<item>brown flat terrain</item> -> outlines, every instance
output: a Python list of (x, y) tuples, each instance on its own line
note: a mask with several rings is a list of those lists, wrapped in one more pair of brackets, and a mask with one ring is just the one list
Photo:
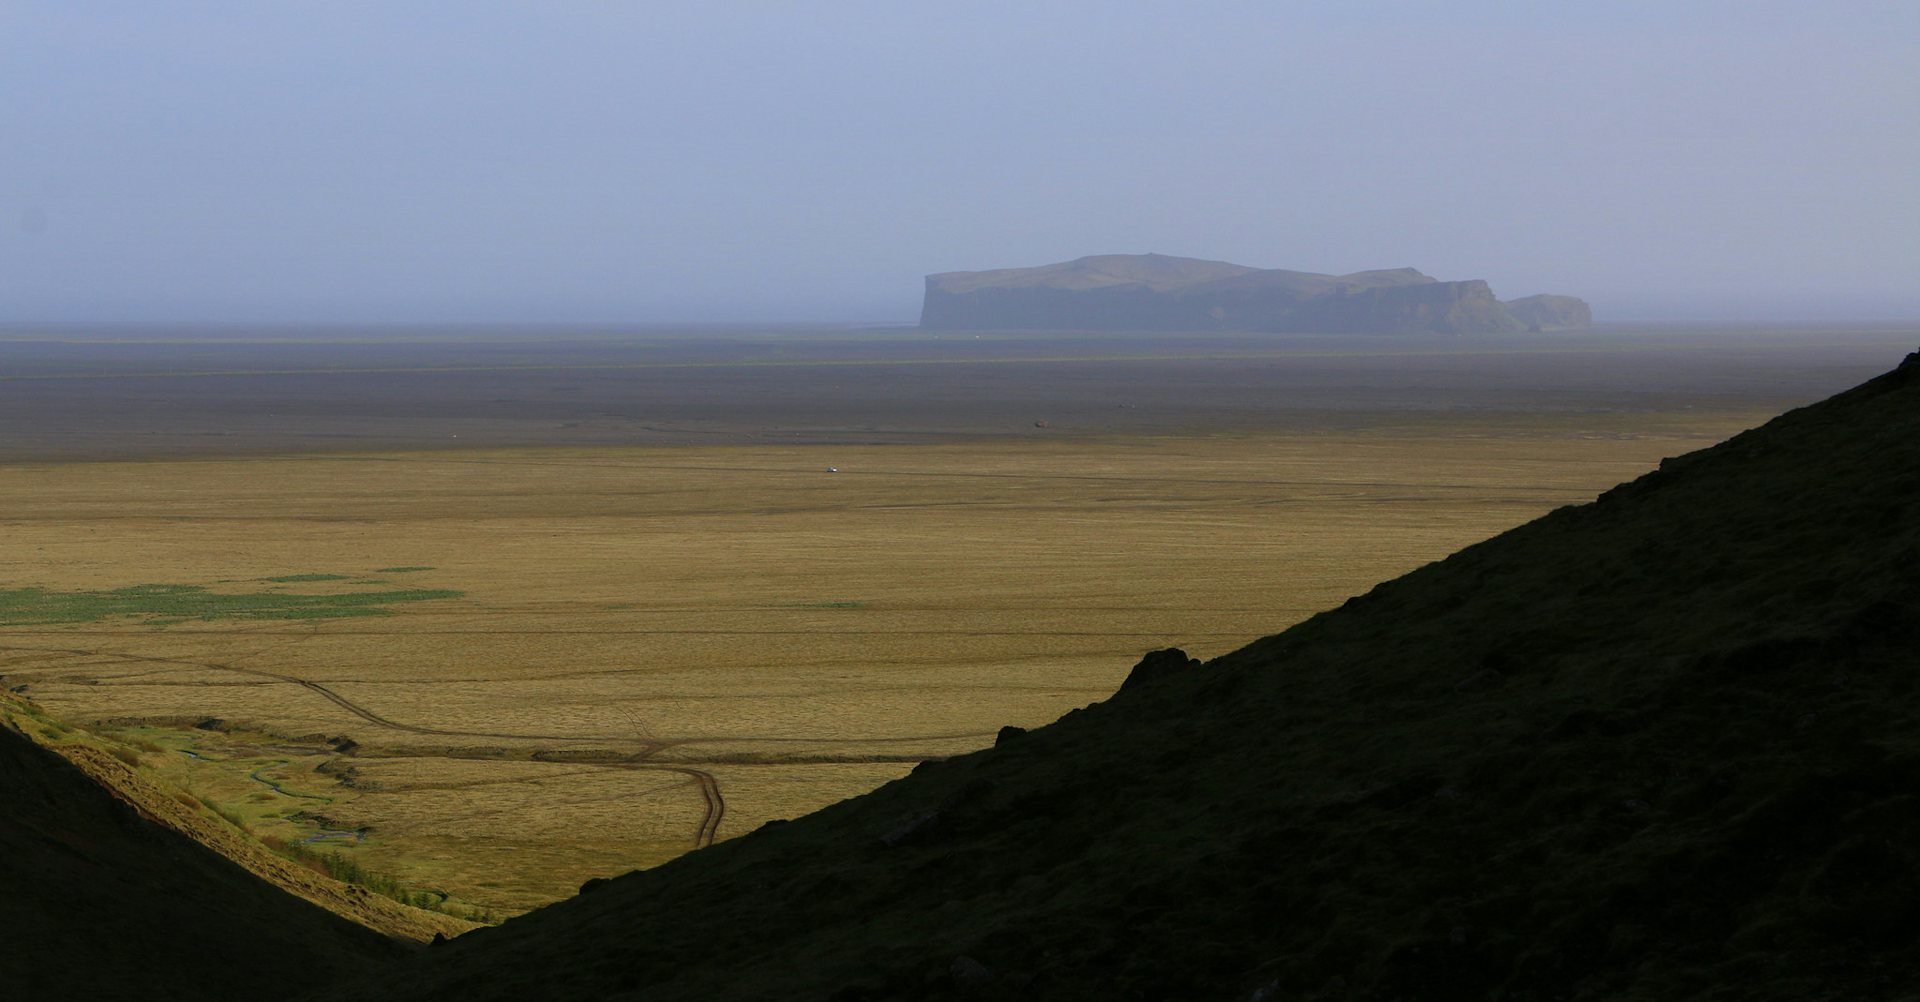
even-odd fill
[[(1911, 348), (1912, 330), (1694, 335), (1619, 332), (1618, 339), (1342, 348), (1315, 339), (1166, 340), (1040, 337), (993, 342), (857, 333), (542, 345), (503, 337), (356, 343), (333, 340), (0, 340), (0, 443), (17, 461), (0, 469), (6, 588), (45, 592), (0, 626), (0, 673), (60, 718), (112, 727), (163, 749), (147, 765), (269, 835), (339, 848), (372, 869), (470, 905), (512, 912), (569, 893), (585, 877), (638, 867), (871, 788), (923, 759), (981, 747), (1002, 724), (1035, 725), (1109, 693), (1143, 650), (1171, 645), (1215, 657), (1398, 574), (1861, 378)], [(370, 616), (218, 611), (205, 596), (325, 596), (399, 592)], [(173, 612), (129, 613), (99, 596), (140, 584), (202, 587)]]

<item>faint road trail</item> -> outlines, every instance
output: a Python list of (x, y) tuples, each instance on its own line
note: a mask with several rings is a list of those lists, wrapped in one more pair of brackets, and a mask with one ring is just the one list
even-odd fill
[(716, 778), (708, 772), (690, 767), (642, 764), (635, 763), (616, 767), (639, 770), (675, 772), (691, 777), (696, 784), (705, 802), (705, 812), (696, 832), (694, 848), (705, 848), (713, 843), (725, 814), (725, 802)]
[(226, 663), (138, 654), (129, 652), (66, 648), (0, 646), (0, 650), (78, 655), (154, 664), (206, 668), (243, 674), (298, 685), (315, 692), (354, 715), (374, 724), (410, 733), (438, 736), (544, 740), (634, 740), (629, 736), (607, 735), (552, 735), (452, 730), (404, 723), (390, 719), (344, 696), (322, 684), (300, 677)]
[[(652, 740), (618, 736), (540, 735), (452, 730), (415, 725), (393, 720), (316, 682), (295, 676), (225, 663), (89, 649), (15, 646), (0, 646), (0, 651), (62, 654), (156, 664), (206, 668), (254, 676), (298, 685), (315, 692), (361, 719), (385, 727), (422, 735), (547, 740), (616, 740), (634, 742), (643, 746), (634, 758), (642, 759), (678, 742)], [(707, 771), (686, 766), (655, 764), (635, 761), (615, 764), (615, 768), (679, 773), (692, 779), (704, 800), (704, 812), (695, 834), (694, 848), (705, 848), (713, 843), (725, 813), (725, 802), (717, 779)]]

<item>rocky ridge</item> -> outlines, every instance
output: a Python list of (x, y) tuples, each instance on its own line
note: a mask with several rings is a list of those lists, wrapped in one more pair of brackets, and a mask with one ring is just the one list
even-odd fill
[(1586, 303), (1569, 296), (1537, 296), (1502, 304), (1483, 280), (1441, 282), (1409, 267), (1338, 275), (1256, 268), (1223, 262), (1148, 254), (1091, 256), (1043, 267), (928, 275), (920, 326), (929, 330), (991, 329), (1123, 330), (1474, 334), (1581, 328), (1592, 322)]

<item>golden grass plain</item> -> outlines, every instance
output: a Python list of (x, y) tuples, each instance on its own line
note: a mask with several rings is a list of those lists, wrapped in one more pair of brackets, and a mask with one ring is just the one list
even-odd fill
[[(388, 617), (152, 623), (138, 618), (0, 627), (0, 674), (63, 720), (120, 729), (153, 747), (146, 764), (280, 839), (365, 829), (324, 842), (405, 883), (505, 915), (568, 895), (583, 879), (656, 864), (691, 849), (712, 820), (721, 839), (858, 794), (905, 773), (915, 761), (984, 747), (1001, 725), (1035, 726), (1111, 693), (1144, 650), (1174, 645), (1208, 658), (1277, 631), (1387, 579), (1760, 422), (1766, 413), (1430, 414), (1382, 418), (1364, 430), (1178, 436), (951, 441), (945, 444), (550, 448), (0, 466), (6, 586), (88, 591), (154, 583), (311, 592), (389, 587), (458, 589), (463, 597), (397, 604)], [(344, 580), (260, 584), (296, 574), (340, 574)]]

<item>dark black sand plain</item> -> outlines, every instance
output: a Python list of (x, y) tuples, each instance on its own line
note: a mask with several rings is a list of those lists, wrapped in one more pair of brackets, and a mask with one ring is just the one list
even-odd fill
[(1605, 327), (1577, 334), (1450, 337), (1038, 332), (925, 332), (907, 327), (658, 330), (494, 328), (12, 328), (0, 332), (0, 462), (410, 448), (756, 442), (928, 442), (956, 436), (1156, 434), (1338, 428), (1475, 413), (1641, 412), (1691, 409), (1780, 410), (1827, 396), (1889, 367), (1920, 339), (1920, 324), (1860, 324), (1822, 327)]

